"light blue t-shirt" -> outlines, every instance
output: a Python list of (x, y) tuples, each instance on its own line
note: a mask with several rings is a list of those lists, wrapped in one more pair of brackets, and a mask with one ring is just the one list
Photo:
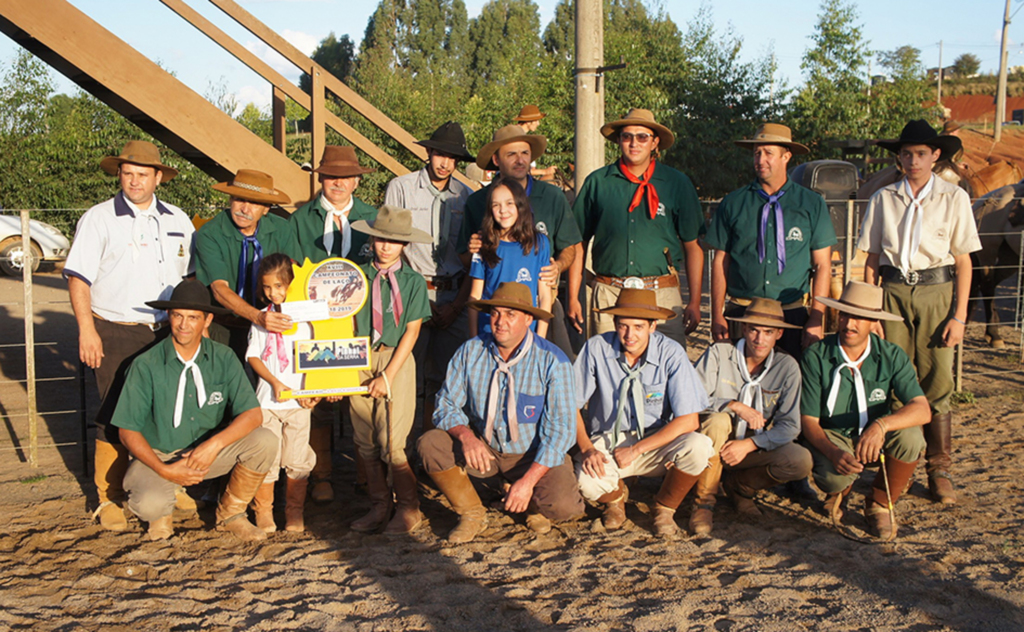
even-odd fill
[[(496, 252), (500, 260), (493, 268), (489, 267), (479, 253), (473, 255), (470, 271), (471, 278), (484, 280), (483, 300), (490, 299), (500, 284), (504, 282), (518, 282), (530, 287), (534, 307), (538, 306), (539, 278), (541, 269), (550, 262), (550, 243), (546, 235), (537, 232), (537, 247), (531, 254), (524, 254), (522, 245), (517, 242), (500, 241)], [(489, 314), (480, 312), (478, 323), (478, 332), (490, 332)], [(536, 330), (536, 320), (531, 327)]]

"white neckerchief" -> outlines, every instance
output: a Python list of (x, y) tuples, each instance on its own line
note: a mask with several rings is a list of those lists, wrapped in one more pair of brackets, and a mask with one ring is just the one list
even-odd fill
[(922, 237), (922, 225), (923, 211), (922, 202), (931, 192), (935, 178), (934, 173), (922, 190), (915, 198), (908, 179), (904, 181), (905, 190), (911, 201), (905, 213), (900, 232), (899, 266), (905, 277), (912, 270), (911, 262), (918, 252)]
[(152, 240), (158, 263), (163, 263), (163, 253), (160, 235), (160, 228), (155, 195), (151, 199), (149, 209), (142, 209), (131, 201), (125, 195), (124, 200), (134, 214), (134, 219), (132, 225), (132, 262), (136, 263), (141, 253), (141, 247), (145, 245), (148, 240)]
[(179, 377), (173, 419), (173, 426), (176, 428), (180, 426), (183, 404), (187, 381), (187, 374), (191, 370), (197, 393), (197, 400), (200, 410), (206, 402), (206, 394), (203, 380), (201, 372), (195, 361), (201, 351), (202, 343), (200, 345), (192, 359), (187, 361), (176, 351), (177, 357), (184, 365)]
[[(767, 374), (772, 365), (774, 358), (774, 350), (770, 351), (762, 370), (756, 378), (751, 377), (747, 366), (745, 352), (745, 339), (741, 338), (736, 345), (736, 358), (739, 371), (744, 383), (738, 396), (741, 403), (751, 407), (760, 414), (764, 415), (761, 381)], [(737, 423), (736, 436), (737, 440), (745, 438), (748, 425), (745, 420), (739, 419)], [(762, 434), (764, 428), (755, 429), (755, 435)]]
[(859, 366), (869, 355), (871, 351), (871, 340), (869, 336), (867, 345), (861, 356), (855, 360), (851, 360), (847, 355), (841, 344), (839, 344), (839, 350), (845, 362), (834, 371), (832, 378), (832, 385), (829, 392), (827, 403), (829, 415), (832, 416), (840, 388), (841, 378), (841, 372), (843, 368), (850, 368), (852, 373), (857, 401), (859, 418), (859, 428), (862, 432), (868, 421), (867, 401), (864, 382)]
[(337, 225), (334, 217), (340, 217), (342, 238), (341, 256), (346, 258), (351, 247), (351, 231), (348, 219), (348, 214), (354, 205), (354, 198), (350, 198), (348, 204), (341, 209), (336, 209), (321, 193), (321, 204), (326, 214), (323, 237), (324, 244), (328, 257), (332, 253)]

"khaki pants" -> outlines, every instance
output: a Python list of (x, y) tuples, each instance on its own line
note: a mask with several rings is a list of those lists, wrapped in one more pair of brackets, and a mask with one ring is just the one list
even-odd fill
[(262, 409), (263, 419), (263, 427), (274, 433), (278, 440), (277, 455), (264, 483), (276, 482), (279, 477), (279, 471), (283, 466), (289, 479), (306, 479), (316, 463), (316, 456), (309, 444), (310, 418), (310, 410), (303, 408), (299, 409)]
[[(676, 317), (668, 321), (658, 321), (658, 331), (686, 347), (686, 336), (682, 317), (684, 306), (682, 301), (679, 287), (670, 287), (655, 290), (657, 305), (662, 308), (674, 310)], [(615, 330), (613, 316), (598, 313), (598, 310), (614, 306), (621, 289), (608, 285), (595, 282), (592, 294), (589, 332), (592, 337)]]
[[(809, 451), (799, 444), (790, 443), (771, 450), (758, 450), (749, 454), (739, 464), (732, 466), (723, 463), (723, 468), (738, 470), (767, 466), (772, 477), (781, 482), (804, 479), (810, 474), (812, 467), (812, 459)], [(724, 411), (713, 413), (701, 413), (700, 418), (701, 422), (700, 433), (709, 437), (714, 445), (715, 453), (719, 453), (724, 444), (735, 437), (732, 416)], [(753, 435), (753, 431), (749, 431), (748, 438)]]
[[(392, 398), (392, 417), (389, 423), (386, 399), (363, 395), (348, 397), (352, 421), (354, 442), (361, 456), (368, 461), (379, 459), (391, 465), (400, 465), (407, 462), (405, 446), (414, 421), (416, 400), (416, 363), (411, 353), (391, 383)], [(382, 372), (390, 361), (395, 349), (383, 346), (371, 353), (371, 370), (358, 372), (360, 383), (365, 383)]]
[[(920, 425), (890, 432), (886, 434), (883, 451), (886, 456), (908, 463), (917, 462), (926, 447), (924, 436)], [(844, 475), (837, 473), (831, 460), (812, 446), (807, 444), (813, 460), (813, 474), (816, 485), (825, 493), (834, 493), (842, 491), (854, 483), (860, 474)], [(833, 444), (849, 454), (854, 454), (855, 441), (833, 430), (824, 429), (825, 434)]]

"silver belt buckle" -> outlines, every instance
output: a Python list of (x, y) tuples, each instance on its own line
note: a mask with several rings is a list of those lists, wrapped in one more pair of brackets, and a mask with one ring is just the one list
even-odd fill
[(645, 283), (643, 279), (639, 277), (631, 276), (632, 277), (627, 277), (622, 280), (622, 289), (645, 289)]
[(911, 286), (915, 286), (921, 281), (921, 276), (919, 272), (913, 269), (903, 276), (906, 284)]

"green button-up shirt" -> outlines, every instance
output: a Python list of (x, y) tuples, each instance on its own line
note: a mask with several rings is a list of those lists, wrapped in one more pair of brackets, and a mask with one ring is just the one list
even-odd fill
[(172, 337), (168, 337), (135, 359), (128, 370), (125, 383), (112, 418), (112, 425), (141, 433), (152, 448), (165, 454), (199, 444), (226, 420), (230, 421), (242, 413), (260, 406), (239, 360), (230, 348), (206, 338), (201, 340), (196, 362), (202, 374), (206, 398), (200, 408), (192, 372), (188, 370), (180, 424), (176, 429), (173, 424), (174, 412), (179, 381), (184, 365), (177, 356)]
[[(549, 236), (555, 256), (566, 248), (582, 241), (580, 232), (565, 195), (558, 187), (536, 179), (531, 179), (529, 200), (537, 231)], [(469, 196), (465, 206), (465, 218), (462, 224), (457, 250), (461, 254), (467, 252), (469, 239), (471, 235), (480, 231), (487, 210), (487, 195), (493, 183)]]
[(820, 194), (788, 180), (781, 190), (786, 192), (779, 200), (783, 210), (786, 262), (783, 272), (779, 274), (776, 253), (775, 213), (769, 213), (765, 237), (765, 258), (763, 262), (758, 261), (757, 243), (762, 209), (766, 201), (758, 193), (762, 186), (756, 181), (727, 195), (721, 202), (710, 222), (705, 243), (712, 248), (726, 252), (731, 257), (727, 281), (727, 293), (734, 298), (770, 298), (785, 304), (800, 300), (810, 289), (813, 251), (835, 245), (837, 240), (826, 203)]
[[(402, 314), (396, 327), (391, 304), (391, 288), (386, 278), (381, 279), (381, 303), (383, 310), (383, 331), (379, 344), (390, 347), (396, 347), (410, 322), (431, 317), (426, 281), (424, 277), (404, 263), (396, 273), (402, 301)], [(372, 291), (374, 280), (380, 272), (371, 262), (360, 266), (367, 278), (370, 291), (363, 307), (355, 316), (355, 327), (357, 335), (372, 337)]]
[(646, 198), (630, 213), (628, 209), (638, 186), (625, 178), (617, 161), (588, 175), (573, 207), (573, 212), (586, 240), (593, 240), (591, 247), (594, 272), (599, 275), (617, 277), (640, 276), (659, 276), (668, 274), (668, 262), (663, 252), (666, 247), (677, 270), (683, 263), (683, 251), (680, 241), (689, 242), (698, 238), (704, 227), (704, 218), (696, 191), (688, 176), (657, 161), (651, 180), (658, 194), (659, 204), (654, 220), (650, 218)]
[[(805, 350), (801, 366), (802, 374), (801, 413), (819, 419), (822, 428), (833, 430), (853, 439), (859, 432), (859, 414), (853, 377), (850, 368), (843, 369), (840, 375), (841, 384), (833, 414), (829, 415), (827, 403), (835, 369), (844, 363), (839, 347), (838, 334), (832, 334)], [(905, 404), (915, 397), (924, 395), (909, 357), (900, 347), (871, 333), (871, 352), (861, 365), (868, 407), (868, 423), (890, 413), (893, 398)]]
[[(324, 245), (324, 230), (327, 214), (322, 205), (322, 194), (318, 194), (314, 200), (302, 206), (291, 215), (290, 221), (291, 229), (297, 241), (300, 255), (296, 260), (301, 264), (306, 257), (314, 264), (331, 257), (342, 257), (341, 249), (343, 240), (340, 235), (336, 235), (331, 253), (327, 252)], [(372, 253), (367, 243), (369, 235), (356, 231), (351, 231), (351, 248), (346, 258), (358, 264), (366, 263), (372, 259)], [(377, 215), (378, 210), (353, 196), (353, 206), (348, 215), (349, 224), (359, 220), (374, 221)]]

